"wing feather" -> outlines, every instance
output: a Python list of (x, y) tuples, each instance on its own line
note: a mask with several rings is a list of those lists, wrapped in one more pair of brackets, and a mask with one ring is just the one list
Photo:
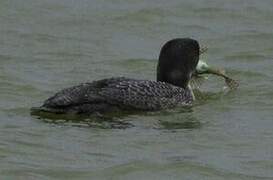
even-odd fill
[(127, 109), (125, 108), (132, 109), (130, 108), (145, 110), (155, 110), (173, 107), (179, 105), (188, 105), (192, 103), (192, 98), (189, 91), (182, 88), (177, 87), (167, 83), (145, 80), (139, 80), (124, 78), (112, 78), (95, 81), (91, 83), (86, 83), (71, 87), (63, 90), (57, 93), (45, 101), (43, 106), (53, 108), (59, 108), (71, 106), (75, 106), (85, 104), (93, 104), (103, 102), (121, 107), (122, 108)]
[(113, 103), (120, 104), (126, 107), (139, 109), (146, 110), (154, 110), (173, 107), (179, 104), (187, 105), (191, 102), (191, 98), (187, 99), (187, 92), (183, 89), (164, 82), (159, 82), (144, 80), (128, 80), (130, 81), (124, 80), (126, 81), (121, 81), (117, 83), (108, 84), (108, 86), (102, 88), (99, 94), (105, 98), (106, 98), (108, 102)]

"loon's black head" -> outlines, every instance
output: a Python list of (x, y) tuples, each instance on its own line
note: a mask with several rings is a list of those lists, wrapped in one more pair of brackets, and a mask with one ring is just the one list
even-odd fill
[(199, 54), (200, 52), (199, 43), (195, 40), (188, 38), (179, 38), (168, 41), (161, 49), (157, 69), (157, 81), (166, 82), (177, 86), (185, 88), (187, 87), (192, 74), (195, 70), (199, 60)]

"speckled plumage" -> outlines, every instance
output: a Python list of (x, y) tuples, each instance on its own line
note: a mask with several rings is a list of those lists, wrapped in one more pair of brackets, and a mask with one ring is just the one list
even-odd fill
[(157, 71), (157, 81), (132, 79), (121, 77), (105, 79), (82, 84), (62, 90), (46, 100), (42, 106), (32, 110), (44, 111), (56, 113), (65, 113), (88, 114), (98, 112), (106, 112), (118, 110), (142, 110), (146, 111), (166, 109), (178, 106), (186, 106), (191, 105), (194, 98), (192, 92), (188, 87), (188, 84), (192, 74), (194, 72), (199, 59), (199, 45), (197, 41), (187, 38), (182, 39), (174, 39), (166, 43), (161, 49)]
[(45, 111), (51, 111), (57, 113), (71, 112), (76, 113), (92, 113), (96, 111), (103, 112), (115, 107), (116, 108), (127, 110), (133, 109), (138, 110), (157, 110), (171, 108), (177, 106), (186, 106), (191, 104), (193, 100), (190, 90), (174, 86), (168, 83), (145, 80), (139, 80), (120, 77), (118, 78), (112, 78), (95, 81), (91, 83), (85, 83), (65, 89), (57, 93), (45, 101), (41, 109)]

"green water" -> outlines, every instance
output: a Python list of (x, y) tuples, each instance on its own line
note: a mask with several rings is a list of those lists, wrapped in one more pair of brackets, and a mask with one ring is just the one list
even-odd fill
[[(0, 179), (46, 179), (168, 179), (205, 180), (236, 179), (244, 180), (255, 179), (269, 180), (273, 179), (273, 68), (272, 60), (273, 54), (273, 0), (237, 0), (228, 1), (220, 0), (182, 1), (174, 0), (170, 1), (118, 0), (77, 0), (1, 0), (0, 5)], [(227, 73), (240, 82), (239, 90), (227, 93), (221, 93), (223, 81), (215, 78), (210, 78), (202, 88), (208, 95), (190, 111), (179, 111), (129, 115), (115, 120), (124, 122), (125, 126), (117, 127), (111, 122), (87, 124), (73, 121), (67, 122), (59, 121), (53, 122), (30, 115), (29, 107), (41, 105), (42, 101), (60, 89), (88, 81), (114, 76), (124, 76), (142, 79), (154, 79), (157, 59), (160, 48), (166, 41), (177, 37), (191, 37), (197, 39), (201, 44), (210, 48), (204, 57), (209, 63), (226, 69)]]

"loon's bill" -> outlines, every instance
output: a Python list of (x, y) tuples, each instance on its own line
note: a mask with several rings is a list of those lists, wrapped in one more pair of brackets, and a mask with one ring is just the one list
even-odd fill
[(236, 89), (239, 85), (239, 83), (235, 80), (226, 75), (225, 71), (223, 69), (219, 69), (211, 67), (205, 62), (203, 60), (199, 60), (198, 65), (197, 64), (196, 71), (198, 77), (198, 75), (207, 74), (211, 74), (219, 76), (224, 78), (225, 80), (226, 85), (232, 90)]

